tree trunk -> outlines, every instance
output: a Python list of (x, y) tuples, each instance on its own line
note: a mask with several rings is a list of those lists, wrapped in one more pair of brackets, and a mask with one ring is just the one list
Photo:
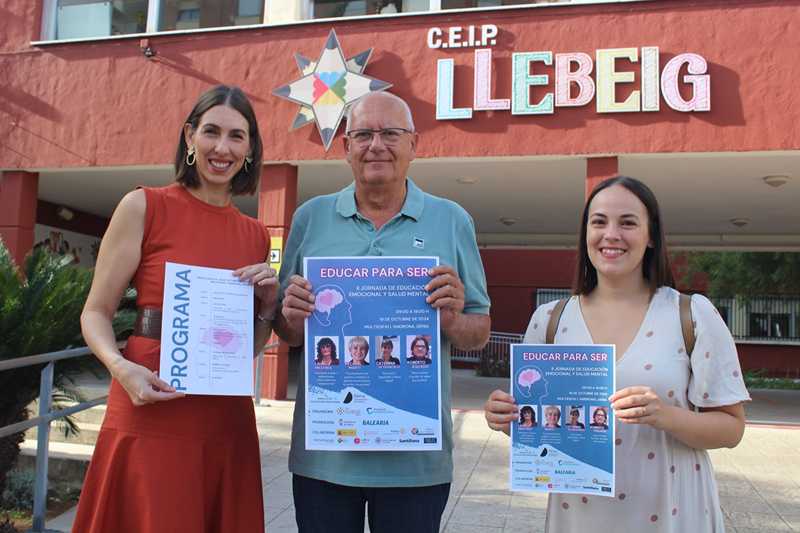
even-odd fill
[[(10, 370), (0, 373), (0, 390), (4, 390), (0, 402), (0, 427), (3, 427), (30, 419), (28, 405), (38, 397), (39, 389), (39, 376), (40, 366)], [(24, 439), (24, 431), (0, 439), (0, 495), (5, 488), (7, 473), (15, 466), (20, 452), (20, 445)]]

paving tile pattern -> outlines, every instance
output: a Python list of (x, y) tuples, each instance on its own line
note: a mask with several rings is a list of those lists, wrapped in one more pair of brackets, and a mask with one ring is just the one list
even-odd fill
[[(778, 428), (750, 426), (742, 442), (736, 449), (711, 450), (727, 531), (733, 533), (800, 532), (800, 426)], [(506, 436), (489, 430), (480, 411), (455, 411), (453, 415), (455, 443), (454, 460), (456, 467), (450, 497), (442, 519), (442, 533), (543, 533), (545, 520), (546, 497), (538, 494), (513, 493), (508, 490), (508, 440)], [(291, 477), (287, 469), (287, 461), (293, 406), (288, 402), (257, 409), (257, 418), (261, 435), (262, 461), (267, 529), (271, 533), (293, 533), (297, 531), (291, 494)]]

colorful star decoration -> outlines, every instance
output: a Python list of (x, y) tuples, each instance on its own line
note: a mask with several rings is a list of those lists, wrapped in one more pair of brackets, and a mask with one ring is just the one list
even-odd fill
[(273, 91), (274, 95), (300, 104), (300, 109), (291, 127), (296, 129), (315, 120), (325, 151), (329, 148), (348, 106), (370, 93), (386, 90), (391, 87), (389, 83), (366, 76), (362, 74), (371, 55), (372, 48), (345, 60), (335, 30), (331, 29), (324, 48), (317, 62), (313, 62), (298, 53), (294, 55), (302, 77)]

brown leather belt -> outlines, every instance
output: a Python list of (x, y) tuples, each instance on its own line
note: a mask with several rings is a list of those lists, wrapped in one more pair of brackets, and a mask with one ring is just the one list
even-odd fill
[(134, 327), (133, 335), (137, 336), (150, 338), (156, 340), (161, 340), (162, 312), (160, 308), (152, 308), (146, 307), (144, 308), (137, 308), (137, 315)]

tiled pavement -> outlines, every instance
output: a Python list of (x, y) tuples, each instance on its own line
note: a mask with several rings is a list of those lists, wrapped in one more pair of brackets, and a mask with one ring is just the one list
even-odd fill
[[(742, 444), (735, 448), (711, 451), (728, 533), (767, 533), (800, 530), (800, 391), (754, 392), (754, 402), (747, 407), (749, 419), (770, 422), (776, 425), (748, 425)], [(443, 517), (442, 531), (448, 533), (538, 533), (544, 531), (546, 496), (509, 492), (508, 487), (508, 439), (505, 435), (489, 430), (479, 409), (491, 389), (506, 386), (507, 381), (473, 377), (471, 371), (454, 370), (453, 378), (454, 409), (455, 473), (449, 501)], [(257, 407), (257, 415), (261, 438), (267, 531), (271, 533), (296, 532), (291, 495), (291, 477), (287, 470), (287, 459), (293, 402), (273, 402), (270, 407)]]
[[(800, 531), (800, 427), (772, 427), (748, 426), (743, 442), (736, 448), (711, 451), (728, 532), (739, 533), (768, 533), (786, 531)], [(544, 530), (546, 496), (508, 492), (508, 438), (488, 429), (480, 411), (455, 411), (454, 418), (456, 450), (454, 460), (456, 467), (450, 498), (443, 519), (443, 531), (450, 533), (536, 533)], [(292, 405), (278, 404), (271, 407), (258, 407), (258, 421), (262, 437), (262, 452), (267, 530), (271, 533), (287, 533), (296, 531), (291, 495), (291, 477), (287, 470), (287, 461)]]
[[(766, 533), (790, 531), (800, 532), (800, 391), (753, 392), (754, 402), (747, 407), (748, 419), (774, 425), (749, 424), (742, 442), (736, 449), (713, 450), (711, 454), (719, 487), (721, 502), (729, 533)], [(480, 409), (489, 391), (498, 387), (506, 388), (507, 380), (474, 377), (473, 371), (453, 370), (455, 465), (454, 480), (442, 523), (442, 531), (449, 533), (539, 533), (544, 527), (546, 496), (508, 492), (508, 438), (487, 428)], [(261, 437), (262, 472), (267, 530), (271, 533), (296, 532), (291, 491), (291, 476), (286, 468), (294, 402), (268, 402), (256, 408), (257, 420)], [(70, 520), (65, 516), (59, 526), (66, 529)]]

